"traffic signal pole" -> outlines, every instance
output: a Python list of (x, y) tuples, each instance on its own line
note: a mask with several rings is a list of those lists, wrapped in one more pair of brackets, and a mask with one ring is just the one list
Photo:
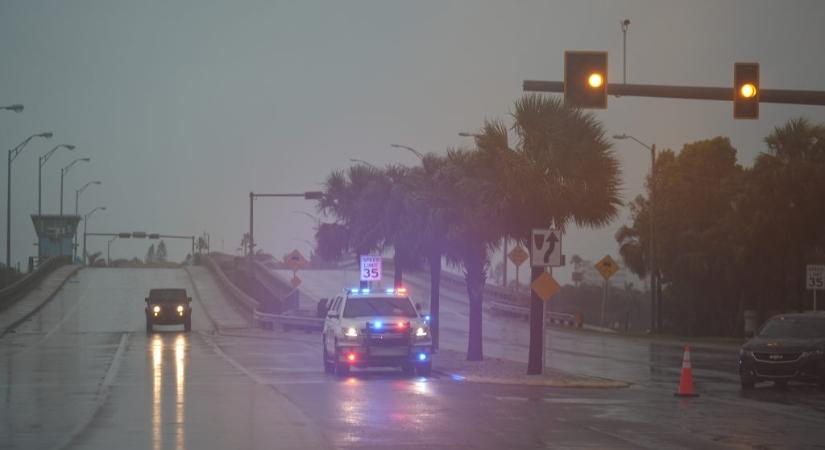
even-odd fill
[[(734, 101), (734, 89), (730, 87), (673, 86), (664, 85), (607, 83), (607, 95), (624, 96), (668, 98), (704, 100)], [(770, 89), (760, 89), (759, 103), (771, 103), (825, 106), (825, 91)], [(530, 92), (564, 93), (564, 83), (559, 81), (524, 80), (522, 90)]]

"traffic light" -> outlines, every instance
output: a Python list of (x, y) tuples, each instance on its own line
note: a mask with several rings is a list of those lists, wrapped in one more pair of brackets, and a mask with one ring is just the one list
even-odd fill
[(607, 52), (599, 51), (566, 51), (564, 69), (564, 98), (567, 105), (573, 107), (607, 109)]
[(157, 233), (151, 233), (153, 234), (148, 234), (148, 239), (159, 239), (160, 235)]
[(146, 238), (147, 234), (146, 232), (133, 232), (132, 235), (133, 238)]
[(132, 234), (130, 233), (118, 233), (118, 235), (117, 237), (122, 239), (131, 238)]
[(734, 119), (758, 119), (759, 113), (759, 63), (734, 63)]

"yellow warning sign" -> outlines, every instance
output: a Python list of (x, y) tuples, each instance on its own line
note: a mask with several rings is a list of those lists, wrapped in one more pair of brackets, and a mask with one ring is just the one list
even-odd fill
[(526, 261), (529, 257), (528, 253), (519, 245), (517, 245), (508, 253), (508, 257), (513, 264), (518, 267)]
[(559, 291), (561, 287), (559, 285), (549, 273), (544, 272), (536, 278), (531, 285), (532, 290), (536, 293), (539, 298), (546, 302), (548, 300)]
[(619, 269), (618, 264), (609, 256), (611, 255), (607, 255), (599, 261), (595, 266), (595, 267), (606, 280), (613, 276)]
[(306, 266), (308, 262), (302, 254), (296, 249), (286, 256), (285, 261), (286, 264), (291, 270), (296, 271)]

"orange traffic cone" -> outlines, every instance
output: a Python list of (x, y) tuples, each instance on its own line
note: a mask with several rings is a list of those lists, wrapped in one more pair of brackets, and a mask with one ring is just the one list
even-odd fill
[(698, 397), (700, 394), (695, 393), (692, 375), (692, 369), (690, 359), (690, 351), (689, 346), (685, 345), (680, 381), (678, 391), (674, 396), (681, 397)]

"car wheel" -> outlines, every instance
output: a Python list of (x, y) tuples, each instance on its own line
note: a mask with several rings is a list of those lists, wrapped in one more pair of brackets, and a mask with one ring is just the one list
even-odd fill
[(413, 363), (409, 362), (405, 363), (401, 366), (401, 367), (403, 374), (409, 376), (414, 374), (415, 370)]
[(754, 388), (755, 384), (753, 378), (748, 377), (744, 376), (740, 376), (741, 389), (745, 390), (749, 390)]
[(774, 386), (779, 389), (783, 389), (787, 387), (788, 383), (788, 380), (775, 380), (774, 382)]
[(190, 332), (191, 330), (191, 317), (186, 317), (184, 324), (184, 331), (186, 332)]
[(431, 361), (426, 363), (420, 364), (416, 367), (416, 372), (418, 376), (426, 377), (430, 377), (431, 376), (432, 368), (432, 363)]
[(326, 348), (325, 341), (325, 336), (322, 336), (322, 347), (323, 351), (322, 352), (323, 364), (325, 373), (331, 374), (335, 372), (335, 365), (329, 361), (328, 353)]

